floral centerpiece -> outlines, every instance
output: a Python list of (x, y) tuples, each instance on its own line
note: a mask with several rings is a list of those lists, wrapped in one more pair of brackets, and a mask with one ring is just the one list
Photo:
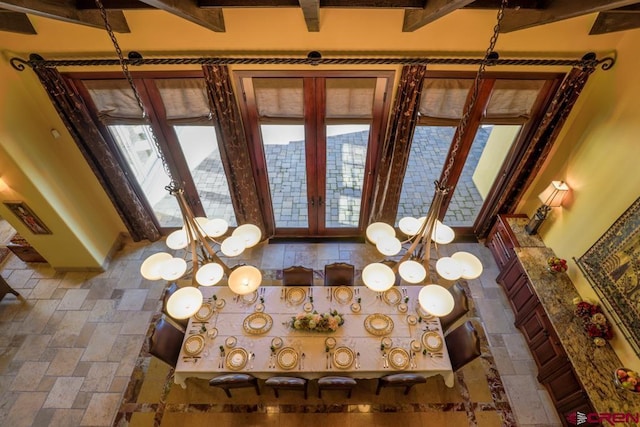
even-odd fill
[(567, 261), (564, 259), (562, 259), (554, 256), (547, 259), (547, 263), (549, 271), (554, 272), (565, 272), (567, 269)]
[(603, 346), (606, 344), (606, 340), (610, 340), (613, 336), (612, 328), (601, 309), (598, 305), (576, 298), (574, 302), (576, 306), (574, 311), (575, 315), (582, 320), (584, 329), (591, 338), (593, 338), (594, 342), (597, 346)]
[(289, 326), (294, 329), (322, 332), (335, 332), (340, 326), (344, 324), (344, 319), (342, 314), (340, 314), (335, 310), (324, 313), (318, 313), (316, 310), (311, 313), (300, 313), (290, 319)]

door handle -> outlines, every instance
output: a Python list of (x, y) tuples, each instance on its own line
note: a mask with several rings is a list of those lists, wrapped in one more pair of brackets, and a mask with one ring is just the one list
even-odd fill
[(323, 203), (322, 198), (323, 197), (319, 196), (318, 201), (318, 206), (323, 206)]
[(311, 206), (315, 206), (315, 202), (314, 197), (311, 197), (310, 200), (310, 202), (309, 202)]

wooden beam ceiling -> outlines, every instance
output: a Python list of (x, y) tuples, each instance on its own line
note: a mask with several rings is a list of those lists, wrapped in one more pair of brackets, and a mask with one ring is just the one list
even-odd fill
[(640, 4), (636, 4), (604, 12), (600, 12), (597, 17), (595, 22), (592, 27), (589, 34), (594, 35), (603, 34), (631, 29), (640, 28)]
[(516, 10), (510, 9), (505, 11), (504, 17), (501, 27), (501, 32), (505, 33), (560, 21), (596, 12), (600, 12), (637, 3), (637, 0), (612, 0), (608, 1), (596, 0), (551, 0), (545, 9), (539, 10)]
[(404, 19), (402, 31), (405, 32), (412, 32), (448, 14), (473, 2), (473, 0), (428, 0), (423, 10), (406, 10), (404, 14)]
[(0, 31), (12, 32), (16, 33), (32, 35), (37, 34), (27, 15), (23, 13), (4, 10), (0, 10)]
[[(309, 32), (320, 32), (320, 8), (380, 9), (404, 9), (402, 32), (415, 31), (459, 9), (498, 9), (502, 0), (102, 0), (114, 31), (124, 33), (130, 32), (123, 10), (158, 9), (216, 32), (225, 32), (223, 8), (299, 8)], [(636, 28), (640, 28), (640, 0), (508, 0), (500, 32), (510, 32), (598, 12), (600, 12), (589, 34), (600, 34)], [(28, 18), (28, 14), (104, 29), (104, 24), (94, 0), (0, 0), (0, 30), (25, 34), (35, 34), (35, 30)]]
[[(104, 22), (98, 10), (77, 10), (74, 0), (61, 0), (56, 2), (43, 0), (6, 0), (0, 2), (0, 8), (15, 12), (31, 14), (47, 18), (93, 27), (104, 28)], [(122, 11), (108, 11), (108, 17), (113, 30), (120, 33), (129, 33), (130, 31), (126, 20)]]
[(199, 25), (216, 32), (225, 32), (225, 27), (222, 9), (218, 8), (209, 9), (205, 10), (199, 7), (195, 0), (141, 0), (143, 3), (168, 12), (191, 22)]

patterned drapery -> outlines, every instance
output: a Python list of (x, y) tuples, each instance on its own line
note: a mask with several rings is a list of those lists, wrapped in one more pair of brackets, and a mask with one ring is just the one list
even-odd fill
[(422, 65), (403, 66), (398, 86), (387, 135), (383, 144), (377, 176), (373, 192), (373, 204), (369, 223), (379, 221), (394, 224), (400, 197), (403, 179), (407, 166), (413, 134), (416, 126), (420, 96), (426, 73), (426, 66)]
[(237, 105), (232, 83), (227, 66), (221, 65), (202, 65), (207, 88), (213, 119), (220, 133), (220, 140), (219, 147), (221, 159), (228, 179), (232, 201), (236, 214), (238, 224), (252, 223), (258, 226), (263, 232), (263, 238), (266, 237), (265, 226), (260, 207), (257, 187), (253, 175), (251, 159), (239, 109)]
[(483, 217), (486, 218), (474, 232), (477, 236), (486, 236), (493, 220), (500, 213), (512, 213), (526, 190), (535, 178), (551, 149), (560, 131), (592, 72), (594, 68), (580, 68), (574, 67), (567, 75), (555, 94), (527, 148), (518, 161), (511, 165), (506, 174), (508, 178), (503, 181), (501, 187), (495, 194), (499, 195), (491, 205), (490, 211)]
[(140, 198), (124, 173), (118, 161), (95, 124), (84, 101), (64, 79), (56, 68), (35, 67), (34, 71), (42, 83), (59, 115), (91, 168), (110, 199), (134, 241), (145, 240), (156, 241), (162, 236), (154, 219), (149, 213), (144, 200)]

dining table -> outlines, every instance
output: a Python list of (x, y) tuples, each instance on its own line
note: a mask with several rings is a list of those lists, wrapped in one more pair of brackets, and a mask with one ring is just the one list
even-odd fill
[[(296, 376), (311, 380), (330, 375), (348, 376), (358, 379), (374, 379), (391, 373), (408, 372), (420, 374), (426, 377), (441, 375), (449, 388), (454, 386), (454, 374), (439, 319), (422, 310), (418, 303), (419, 286), (396, 286), (384, 292), (376, 292), (363, 286), (260, 286), (257, 291), (238, 296), (224, 285), (200, 288), (204, 298), (203, 306), (189, 321), (174, 375), (175, 382), (186, 389), (188, 378), (210, 379), (224, 373), (243, 372), (264, 380), (273, 376)], [(344, 323), (334, 331), (295, 329), (292, 322), (305, 316), (317, 319), (326, 313), (338, 313)]]

